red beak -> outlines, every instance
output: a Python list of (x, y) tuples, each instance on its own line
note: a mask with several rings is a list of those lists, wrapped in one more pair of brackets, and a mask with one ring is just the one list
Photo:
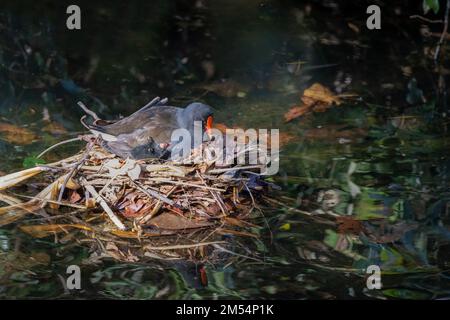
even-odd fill
[(213, 126), (213, 118), (212, 116), (208, 116), (206, 123), (206, 132), (211, 139), (210, 132), (211, 134), (211, 130)]

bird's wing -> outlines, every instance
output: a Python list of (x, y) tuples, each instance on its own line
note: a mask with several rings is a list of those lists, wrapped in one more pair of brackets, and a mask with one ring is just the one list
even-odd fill
[[(144, 128), (147, 130), (147, 134), (154, 138), (156, 141), (167, 142), (167, 131), (171, 131), (178, 128), (177, 113), (180, 108), (169, 106), (155, 106), (146, 109), (144, 108), (134, 113), (128, 117), (122, 119), (112, 124), (103, 126), (93, 125), (89, 125), (91, 131), (112, 136), (116, 136), (123, 134), (130, 134), (140, 129)], [(168, 139), (170, 142), (170, 135)]]
[(161, 147), (150, 137), (144, 134), (144, 129), (140, 129), (134, 134), (123, 134), (118, 136), (116, 141), (109, 141), (104, 143), (103, 146), (106, 150), (119, 156), (123, 158), (129, 157), (135, 159), (154, 158), (158, 158), (162, 156), (166, 153), (166, 149)]
[(122, 143), (114, 141), (105, 141), (102, 143), (102, 147), (107, 151), (120, 157), (125, 159), (129, 157), (131, 157), (131, 153), (133, 148), (131, 147), (127, 144), (122, 142)]

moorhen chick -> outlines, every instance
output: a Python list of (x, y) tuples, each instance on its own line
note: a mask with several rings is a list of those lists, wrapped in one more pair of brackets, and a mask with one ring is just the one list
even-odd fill
[[(197, 102), (189, 104), (186, 108), (181, 108), (158, 104), (154, 105), (148, 104), (129, 116), (119, 120), (111, 124), (104, 125), (92, 124), (87, 126), (93, 134), (97, 136), (101, 135), (103, 147), (110, 152), (115, 154), (123, 158), (129, 157), (134, 159), (155, 158), (164, 158), (168, 156), (172, 148), (179, 141), (171, 141), (172, 131), (182, 128), (188, 130), (191, 135), (191, 141), (194, 142), (194, 124), (197, 120), (202, 123), (202, 133), (211, 129), (213, 120), (213, 113), (211, 108), (207, 105)], [(193, 143), (191, 147), (196, 147)]]

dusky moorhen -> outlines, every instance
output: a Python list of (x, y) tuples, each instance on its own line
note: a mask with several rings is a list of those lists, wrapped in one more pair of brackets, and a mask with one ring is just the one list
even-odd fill
[(206, 131), (212, 128), (213, 116), (212, 109), (207, 105), (197, 102), (189, 104), (186, 108), (180, 108), (171, 106), (157, 105), (147, 105), (130, 115), (111, 124), (101, 126), (96, 124), (87, 125), (92, 133), (97, 136), (101, 135), (103, 141), (102, 146), (107, 150), (123, 158), (129, 157), (135, 159), (154, 158), (156, 157), (161, 158), (167, 156), (175, 142), (171, 140), (172, 132), (177, 129), (183, 128), (189, 131), (191, 135), (191, 141), (194, 142), (194, 122), (199, 120), (202, 124), (202, 130)]

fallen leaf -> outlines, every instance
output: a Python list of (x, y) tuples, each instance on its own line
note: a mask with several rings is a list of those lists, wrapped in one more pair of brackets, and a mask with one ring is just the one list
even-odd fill
[(121, 198), (116, 206), (120, 211), (121, 214), (127, 218), (133, 218), (144, 215), (153, 209), (153, 202), (141, 198), (141, 193), (134, 191), (127, 193)]
[(108, 171), (111, 177), (116, 177), (122, 175), (127, 175), (133, 180), (137, 180), (139, 177), (141, 172), (141, 168), (137, 161), (128, 158), (123, 164), (119, 159), (115, 159), (107, 160), (104, 166)]
[(43, 202), (41, 201), (32, 200), (25, 203), (21, 203), (13, 204), (8, 206), (0, 207), (0, 227), (14, 222), (20, 219), (26, 215), (30, 213), (36, 212), (43, 207)]
[(86, 208), (94, 208), (96, 207), (96, 203), (94, 198), (88, 198), (87, 200), (86, 198), (85, 204)]
[(119, 249), (116, 244), (112, 242), (108, 242), (105, 248), (108, 255), (118, 260), (121, 260), (131, 262), (135, 262), (139, 261), (138, 257), (133, 254), (129, 251), (125, 252)]
[(302, 107), (296, 106), (292, 107), (284, 116), (285, 117), (285, 121), (288, 122), (305, 114), (309, 111), (310, 111), (311, 107), (307, 105), (300, 106)]
[(212, 226), (212, 224), (204, 221), (197, 221), (192, 219), (188, 219), (181, 216), (180, 215), (167, 212), (163, 212), (163, 213), (149, 220), (147, 226), (153, 226), (159, 229), (174, 230), (190, 229), (195, 228), (200, 228)]
[(325, 103), (321, 102), (322, 103), (318, 103), (313, 106), (312, 109), (313, 112), (325, 112), (328, 108), (329, 110), (329, 105)]
[(331, 105), (332, 104), (340, 105), (342, 102), (339, 96), (336, 95), (332, 93), (329, 89), (318, 83), (314, 83), (310, 88), (304, 90), (303, 97), (307, 97), (310, 98), (315, 101), (321, 101), (327, 103)]
[(2, 133), (2, 138), (8, 142), (14, 144), (30, 144), (39, 137), (30, 130), (26, 128), (24, 128), (10, 124), (6, 123), (0, 123), (0, 133)]
[(362, 222), (351, 217), (341, 216), (340, 217), (336, 217), (336, 221), (338, 225), (338, 233), (345, 234), (352, 234), (359, 235), (362, 230), (363, 232), (363, 227)]
[(296, 118), (304, 115), (310, 112), (324, 112), (333, 105), (340, 105), (342, 102), (340, 96), (335, 95), (329, 89), (318, 83), (314, 83), (310, 88), (305, 89), (301, 98), (302, 105), (293, 107), (284, 115), (286, 123)]
[(47, 170), (49, 170), (47, 168), (43, 167), (34, 167), (17, 172), (6, 175), (0, 177), (0, 190), (3, 190), (11, 187), (16, 185), (21, 182), (30, 178), (38, 174)]
[(19, 228), (24, 232), (30, 235), (35, 238), (41, 238), (49, 236), (55, 233), (63, 232), (67, 232), (67, 228), (75, 228), (84, 230), (89, 231), (93, 231), (91, 228), (84, 225), (78, 224), (50, 224), (46, 225), (36, 225), (20, 226)]
[(120, 260), (124, 257), (123, 256), (117, 246), (112, 242), (108, 242), (106, 245), (105, 249), (107, 254), (113, 258)]
[(151, 210), (151, 208), (152, 208), (148, 202), (143, 200), (144, 199), (138, 199), (137, 201), (132, 203), (126, 207), (123, 213), (125, 217), (135, 217), (140, 216)]

